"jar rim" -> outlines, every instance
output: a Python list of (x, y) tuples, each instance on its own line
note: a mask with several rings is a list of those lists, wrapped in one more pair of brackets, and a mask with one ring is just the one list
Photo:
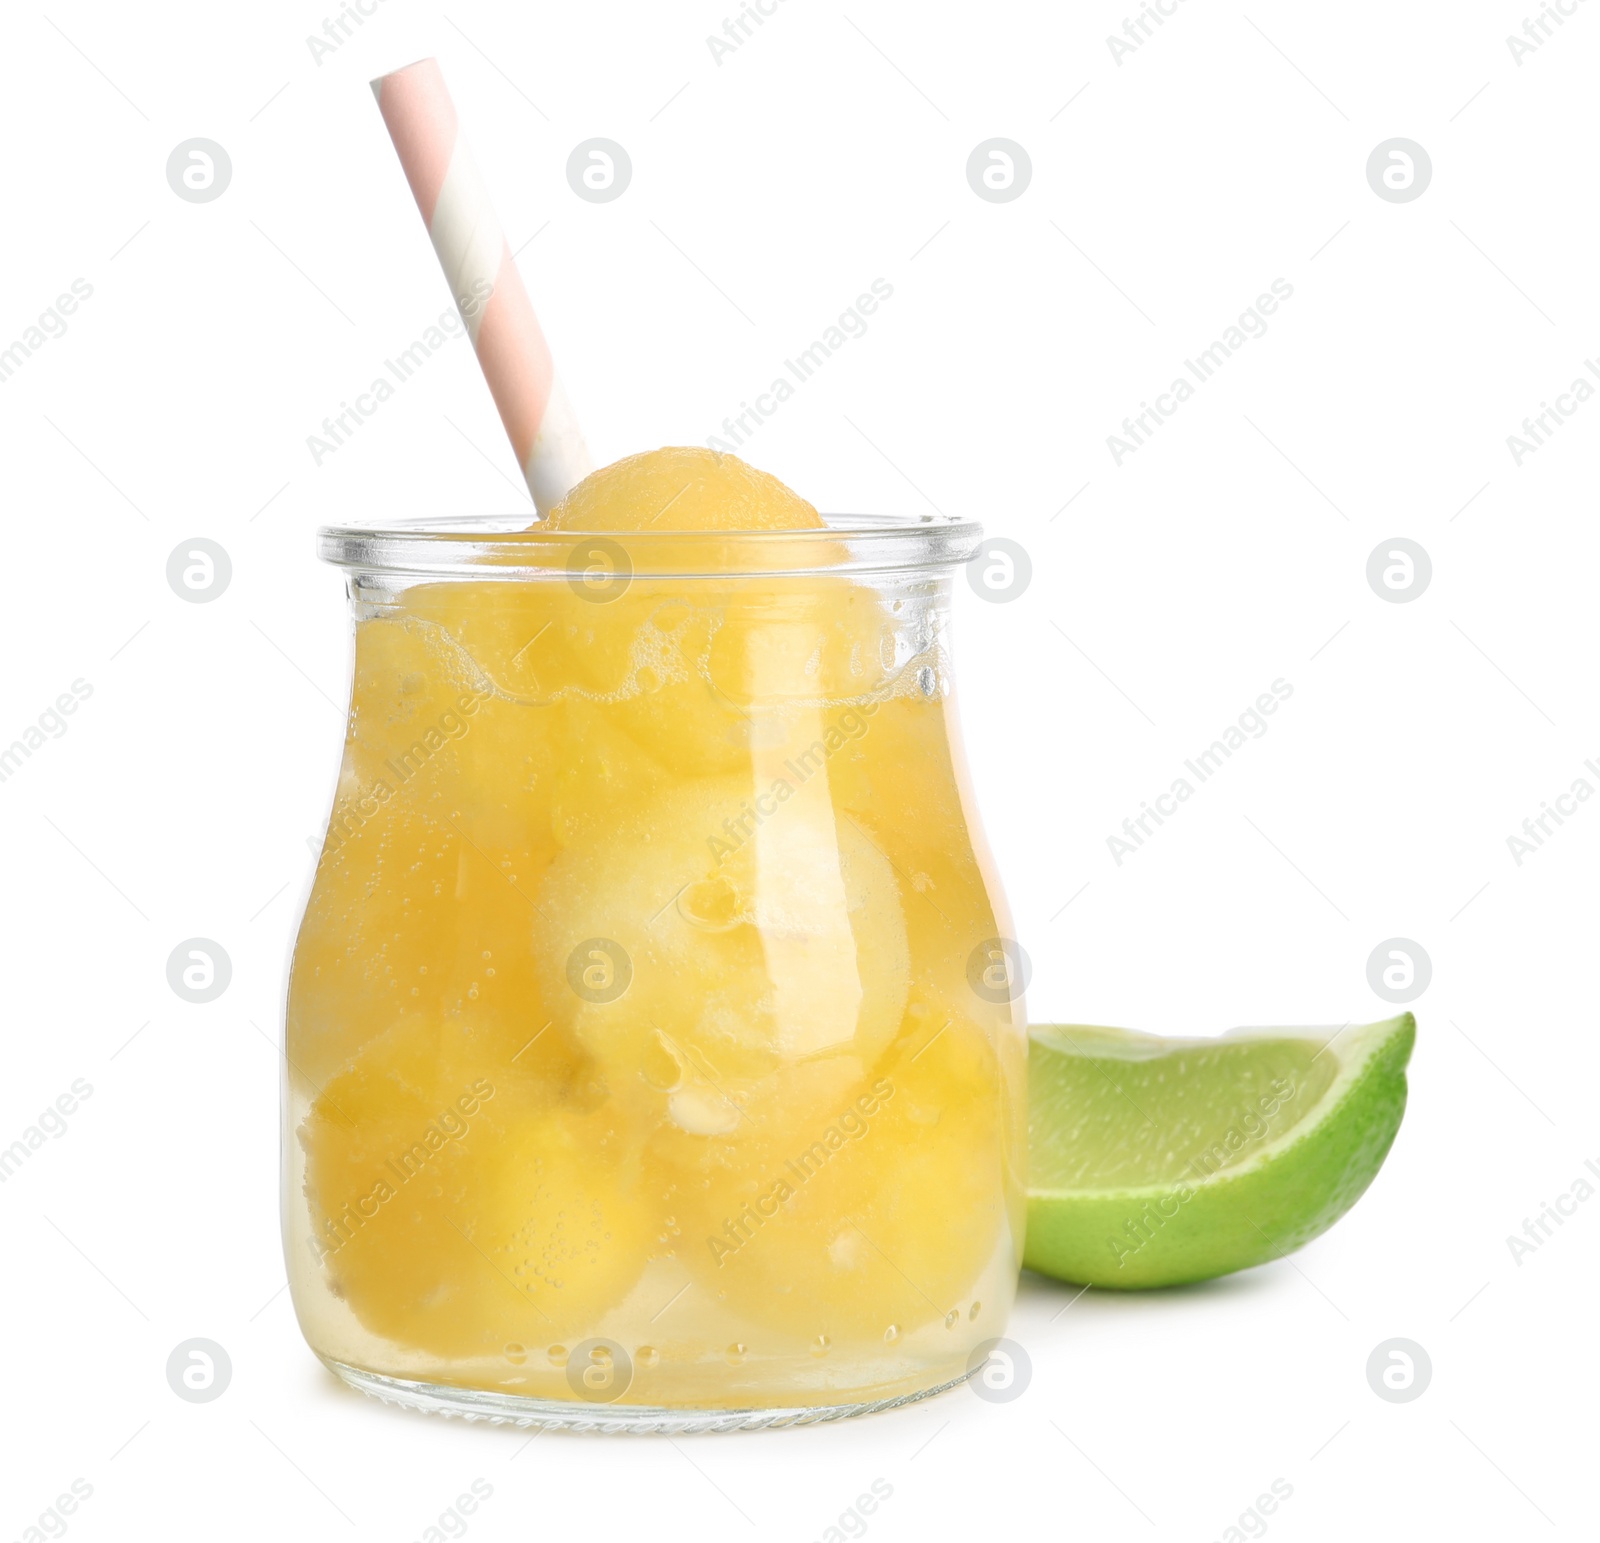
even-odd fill
[(970, 561), (983, 538), (981, 523), (944, 515), (915, 517), (823, 513), (824, 528), (762, 531), (541, 531), (523, 515), (451, 516), (398, 520), (382, 526), (328, 525), (317, 531), (317, 556), (335, 566), (369, 573), (493, 579), (565, 578), (601, 567), (624, 568), (632, 578), (806, 577), (828, 574), (889, 573), (948, 568)]

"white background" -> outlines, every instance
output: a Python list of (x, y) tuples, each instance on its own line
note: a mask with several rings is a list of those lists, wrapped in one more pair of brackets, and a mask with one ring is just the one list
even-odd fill
[[(9, 8), (0, 29), (8, 229), (0, 259), (0, 347), (81, 277), (94, 295), (0, 387), (6, 554), (0, 742), (22, 734), (78, 678), (94, 693), (0, 788), (8, 997), (0, 1146), (81, 1077), (94, 1093), (0, 1190), (7, 1389), (0, 1411), (0, 1539), (17, 1539), (76, 1477), (94, 1490), (67, 1525), (77, 1538), (417, 1539), (476, 1477), (494, 1486), (468, 1535), (820, 1539), (875, 1478), (893, 1485), (870, 1536), (1219, 1539), (1278, 1477), (1294, 1494), (1265, 1524), (1286, 1539), (1591, 1536), (1598, 1198), (1518, 1265), (1505, 1240), (1600, 1157), (1593, 1113), (1595, 803), (1517, 866), (1505, 841), (1600, 756), (1593, 685), (1595, 404), (1517, 466), (1505, 440), (1600, 352), (1594, 285), (1598, 6), (1585, 5), (1520, 65), (1506, 46), (1525, 0), (1327, 7), (1190, 0), (1119, 65), (1106, 45), (1125, 3), (945, 6), (788, 0), (734, 55), (713, 61), (720, 3), (379, 5), (357, 35), (317, 63), (321, 5), (104, 4)], [(1183, 1032), (1386, 1017), (1365, 970), (1379, 941), (1411, 937), (1432, 957), (1405, 1128), (1372, 1191), (1337, 1229), (1292, 1259), (1200, 1288), (1126, 1298), (1026, 1279), (1011, 1333), (1033, 1360), (1027, 1394), (999, 1407), (962, 1392), (853, 1425), (715, 1439), (537, 1437), (388, 1411), (338, 1387), (302, 1344), (280, 1285), (275, 1050), (284, 966), (338, 754), (348, 626), (339, 578), (311, 557), (319, 523), (517, 509), (527, 503), (469, 348), (456, 342), (318, 467), (305, 440), (450, 302), (365, 82), (424, 53), (438, 53), (598, 458), (707, 437), (878, 276), (894, 297), (757, 435), (746, 452), (824, 508), (971, 514), (1029, 551), (1033, 583), (1009, 605), (961, 593), (957, 670), (977, 794), (1034, 974), (1031, 1015)], [(1269, 728), (1120, 867), (1105, 840), (1280, 676), (1295, 689)], [(1279, 277), (1294, 298), (1120, 468), (1105, 439)], [(571, 147), (598, 134), (629, 149), (633, 184), (604, 206), (575, 198), (563, 171)], [(164, 974), (174, 944), (199, 934), (225, 945), (234, 980), (210, 1006), (180, 1002)], [(166, 584), (168, 553), (198, 535), (227, 549), (234, 577), (217, 602), (187, 605)], [(164, 176), (170, 150), (199, 135), (227, 148), (233, 181), (214, 203), (181, 201)], [(1419, 599), (1389, 604), (1366, 583), (1368, 553), (1398, 535), (1427, 549), (1434, 578)], [(1414, 202), (1385, 202), (1367, 184), (1368, 153), (1395, 135), (1427, 148), (1433, 181)], [(233, 1382), (212, 1404), (173, 1397), (166, 1356), (196, 1335), (227, 1347)], [(1373, 1396), (1366, 1356), (1393, 1335), (1427, 1347), (1432, 1386), (1407, 1405)], [(974, 196), (965, 160), (993, 135), (1027, 147), (1032, 183), (1009, 204)]]

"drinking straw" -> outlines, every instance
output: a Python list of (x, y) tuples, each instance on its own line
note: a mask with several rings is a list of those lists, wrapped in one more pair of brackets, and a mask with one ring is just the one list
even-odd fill
[(477, 166), (459, 130), (458, 117), (435, 58), (427, 58), (373, 80), (372, 89), (539, 514), (545, 514), (593, 468), (583, 437)]

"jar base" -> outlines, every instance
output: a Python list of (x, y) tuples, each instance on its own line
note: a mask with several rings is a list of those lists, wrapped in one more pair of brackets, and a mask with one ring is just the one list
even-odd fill
[(381, 1402), (426, 1413), (524, 1428), (611, 1434), (701, 1434), (772, 1429), (836, 1421), (901, 1407), (929, 1398), (967, 1382), (970, 1372), (925, 1389), (873, 1401), (811, 1406), (730, 1409), (674, 1408), (640, 1405), (599, 1406), (582, 1402), (565, 1402), (389, 1377), (321, 1356), (323, 1363), (347, 1385)]

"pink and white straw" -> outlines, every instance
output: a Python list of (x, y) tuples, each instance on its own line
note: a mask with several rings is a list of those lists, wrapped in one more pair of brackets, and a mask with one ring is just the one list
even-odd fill
[(546, 514), (592, 467), (583, 437), (478, 169), (459, 131), (458, 118), (436, 60), (429, 57), (372, 81), (375, 96), (539, 513)]

